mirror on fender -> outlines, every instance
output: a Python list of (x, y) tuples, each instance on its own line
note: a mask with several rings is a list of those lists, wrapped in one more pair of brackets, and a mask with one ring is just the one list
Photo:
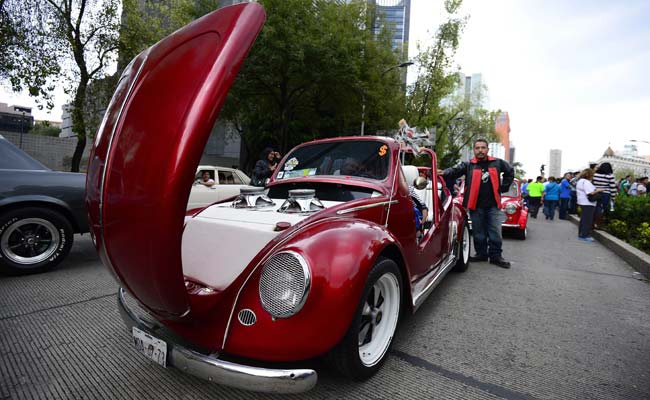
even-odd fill
[(414, 187), (419, 190), (423, 190), (427, 187), (428, 183), (427, 179), (423, 177), (419, 176), (414, 181)]

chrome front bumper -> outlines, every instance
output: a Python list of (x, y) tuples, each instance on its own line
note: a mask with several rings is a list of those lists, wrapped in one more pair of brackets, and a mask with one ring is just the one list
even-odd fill
[[(167, 357), (167, 364), (175, 367), (188, 374), (223, 385), (251, 391), (274, 393), (300, 393), (311, 389), (317, 383), (317, 373), (310, 369), (272, 369), (248, 366), (220, 360), (217, 355), (205, 355), (179, 345), (172, 342)], [(118, 294), (118, 301), (120, 313), (129, 330), (135, 327), (161, 339), (154, 330), (159, 327), (139, 317), (128, 305), (125, 298), (126, 291), (120, 287)]]

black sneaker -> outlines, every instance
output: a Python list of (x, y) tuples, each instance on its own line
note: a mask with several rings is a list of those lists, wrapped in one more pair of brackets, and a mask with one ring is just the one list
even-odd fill
[(483, 256), (475, 255), (469, 257), (469, 261), (474, 262), (479, 262), (488, 261), (488, 256)]
[(500, 257), (496, 257), (489, 260), (490, 263), (498, 266), (504, 268), (510, 268), (511, 264), (511, 263), (505, 260), (504, 258)]

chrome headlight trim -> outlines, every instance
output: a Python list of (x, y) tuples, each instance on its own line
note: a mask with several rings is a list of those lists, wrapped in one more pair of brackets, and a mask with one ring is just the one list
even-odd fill
[(508, 203), (505, 208), (505, 212), (510, 215), (514, 214), (516, 213), (518, 208), (515, 204), (511, 203)]
[[(311, 273), (308, 264), (302, 256), (296, 252), (288, 250), (284, 250), (277, 253), (270, 257), (264, 264), (260, 278), (258, 289), (259, 298), (265, 311), (269, 313), (274, 318), (288, 318), (294, 315), (300, 311), (304, 305), (311, 287)], [(265, 274), (269, 271), (270, 265), (277, 257), (283, 255), (288, 255), (297, 260), (301, 268), (303, 281), (302, 293), (298, 293), (300, 300), (289, 310), (280, 313), (279, 310), (274, 310), (275, 306), (271, 304), (267, 296), (266, 289), (263, 287), (268, 279), (265, 279)]]

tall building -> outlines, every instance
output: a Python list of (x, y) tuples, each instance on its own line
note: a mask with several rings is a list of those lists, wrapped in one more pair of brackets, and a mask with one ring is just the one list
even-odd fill
[(548, 176), (552, 176), (557, 178), (562, 176), (561, 171), (562, 151), (558, 149), (551, 149), (550, 152), (549, 159), (548, 172)]
[(505, 150), (504, 146), (500, 143), (489, 143), (488, 146), (489, 152), (488, 154), (493, 157), (504, 159), (505, 159)]
[(495, 130), (499, 138), (500, 142), (503, 146), (505, 155), (505, 160), (511, 163), (513, 162), (512, 156), (510, 150), (510, 137), (509, 137), (511, 129), (510, 126), (509, 116), (508, 112), (501, 112), (497, 117), (496, 121)]
[(392, 47), (400, 52), (405, 59), (408, 58), (408, 45), (410, 25), (410, 18), (411, 0), (367, 0), (371, 5), (376, 6), (377, 14), (373, 28), (373, 30), (377, 35), (383, 27), (382, 20), (387, 24), (387, 28), (392, 32)]

